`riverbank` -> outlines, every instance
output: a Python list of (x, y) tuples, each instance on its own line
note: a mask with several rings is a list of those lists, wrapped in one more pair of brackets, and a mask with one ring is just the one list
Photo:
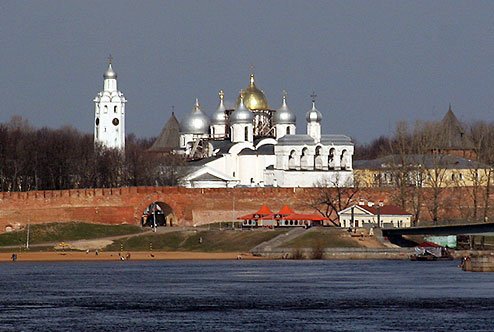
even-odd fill
[(14, 252), (10, 253), (0, 253), (0, 262), (12, 262), (12, 253), (17, 254), (17, 262), (52, 262), (75, 261), (121, 261), (121, 256), (126, 257), (130, 254), (129, 260), (233, 260), (240, 259), (256, 260), (264, 258), (254, 256), (250, 253), (228, 252), (215, 253), (203, 252), (125, 252), (121, 254), (118, 252), (99, 252), (97, 256), (95, 252), (77, 252), (73, 251), (63, 252)]
[[(28, 252), (24, 251), (20, 252), (13, 251), (0, 253), (0, 262), (12, 262), (12, 253), (16, 254), (18, 262), (53, 262), (76, 261), (100, 261), (143, 260), (235, 260), (239, 259), (252, 260), (304, 259), (315, 259), (312, 255), (310, 250), (305, 250), (301, 249), (298, 253), (289, 251), (278, 250), (254, 255), (248, 252), (183, 252), (161, 251), (150, 252), (138, 251), (119, 252), (111, 251), (98, 252), (98, 256), (94, 251), (88, 253), (75, 251), (56, 252)], [(347, 248), (334, 248), (331, 250), (325, 250), (321, 257), (315, 258), (326, 260), (408, 260), (411, 250), (402, 248), (398, 249), (369, 249)]]

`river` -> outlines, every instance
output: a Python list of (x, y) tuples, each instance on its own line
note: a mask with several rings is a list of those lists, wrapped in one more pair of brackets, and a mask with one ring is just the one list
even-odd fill
[(0, 331), (223, 331), (461, 331), (492, 331), (494, 327), (494, 274), (464, 272), (457, 268), (457, 262), (361, 261), (150, 261), (37, 263), (20, 262), (0, 264)]

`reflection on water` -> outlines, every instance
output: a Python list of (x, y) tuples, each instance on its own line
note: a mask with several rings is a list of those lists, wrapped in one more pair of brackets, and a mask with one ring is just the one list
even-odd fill
[(457, 262), (359, 261), (244, 261), (104, 262), (72, 263), (12, 263), (0, 265), (0, 331), (15, 331), (146, 330), (182, 330), (189, 331), (210, 330), (233, 331), (259, 330), (268, 331), (304, 330), (349, 331), (448, 331), (452, 330), (491, 331), (494, 311), (494, 282), (491, 274), (466, 273), (456, 267)]

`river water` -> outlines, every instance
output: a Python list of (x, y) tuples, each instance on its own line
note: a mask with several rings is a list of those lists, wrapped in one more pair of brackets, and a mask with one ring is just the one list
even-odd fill
[(237, 331), (494, 331), (494, 274), (464, 272), (456, 267), (458, 262), (361, 261), (156, 261), (147, 262), (128, 261), (124, 262), (8, 263), (0, 264), (0, 331)]

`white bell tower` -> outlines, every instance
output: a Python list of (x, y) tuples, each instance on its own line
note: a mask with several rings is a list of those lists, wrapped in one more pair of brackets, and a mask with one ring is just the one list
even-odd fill
[(117, 75), (112, 68), (112, 58), (110, 55), (108, 67), (104, 75), (104, 84), (103, 91), (99, 92), (93, 101), (95, 102), (94, 142), (100, 144), (105, 147), (124, 150), (125, 146), (125, 104), (127, 101), (121, 92), (117, 88)]

